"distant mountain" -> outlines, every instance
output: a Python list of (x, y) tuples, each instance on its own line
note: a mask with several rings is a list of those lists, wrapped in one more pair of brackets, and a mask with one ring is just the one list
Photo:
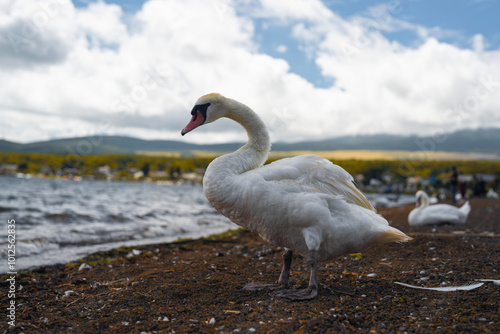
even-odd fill
[(4, 140), (0, 140), (0, 152), (16, 152), (24, 145), (16, 143)]
[[(392, 135), (370, 135), (348, 136), (327, 139), (319, 141), (308, 141), (292, 143), (273, 143), (273, 151), (292, 151), (296, 150), (317, 151), (350, 150), (387, 150), (418, 151), (422, 150), (435, 151), (488, 153), (500, 154), (500, 129), (495, 128), (472, 130), (462, 130), (434, 137), (427, 137)], [(0, 140), (0, 152), (71, 154), (87, 155), (110, 154), (135, 154), (139, 152), (180, 152), (188, 156), (193, 151), (225, 152), (234, 151), (244, 143), (211, 144), (205, 145), (192, 144), (178, 141), (162, 140), (145, 140), (121, 136), (97, 136), (95, 137), (88, 137), (61, 139), (23, 144)]]
[(62, 154), (96, 155), (105, 154), (135, 154), (141, 152), (181, 152), (187, 154), (192, 151), (198, 150), (203, 151), (225, 152), (235, 150), (244, 144), (240, 143), (217, 144), (205, 145), (200, 145), (177, 141), (163, 140), (144, 140), (130, 137), (120, 136), (95, 136), (93, 137), (85, 137), (61, 139), (23, 144), (0, 140), (0, 152), (37, 153)]
[(303, 142), (288, 144), (284, 144), (280, 143), (273, 145), (273, 149), (278, 151), (301, 150), (313, 150), (321, 151), (344, 150), (380, 150), (427, 151), (463, 152), (494, 153), (500, 154), (500, 128), (485, 128), (487, 129), (467, 130), (462, 130), (437, 136), (420, 137), (413, 135), (408, 136), (379, 134), (375, 135), (369, 135), (347, 136), (327, 139), (320, 141)]

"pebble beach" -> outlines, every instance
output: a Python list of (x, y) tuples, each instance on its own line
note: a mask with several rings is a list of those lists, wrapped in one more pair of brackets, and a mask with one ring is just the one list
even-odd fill
[[(93, 254), (78, 261), (21, 272), (16, 275), (16, 327), (9, 326), (6, 319), (0, 323), (0, 331), (10, 333), (293, 333), (422, 333), (437, 332), (500, 333), (500, 268), (500, 200), (474, 199), (470, 201), (472, 208), (467, 224), (460, 226), (449, 225), (408, 227), (407, 217), (413, 205), (381, 209), (380, 213), (394, 226), (413, 237), (409, 243), (372, 246), (357, 254), (349, 254), (319, 265), (319, 297), (310, 301), (295, 302), (276, 297), (278, 291), (246, 291), (241, 288), (248, 282), (275, 282), (279, 276), (282, 250), (266, 243), (259, 236), (244, 230), (236, 230), (200, 239), (153, 245), (121, 248)], [(309, 272), (303, 258), (294, 255), (291, 273), (291, 288), (298, 288), (307, 286)], [(415, 288), (470, 287), (450, 292)], [(2, 289), (7, 289), (9, 284), (7, 275), (1, 279)], [(7, 294), (1, 294), (1, 305), (9, 305)]]

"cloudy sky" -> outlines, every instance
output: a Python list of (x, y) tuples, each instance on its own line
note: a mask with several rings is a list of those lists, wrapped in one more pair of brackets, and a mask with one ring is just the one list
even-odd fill
[(77, 0), (0, 0), (0, 138), (23, 143), (42, 140), (99, 134), (135, 136), (146, 139), (171, 139), (202, 143), (245, 140), (244, 132), (229, 121), (222, 121), (202, 127), (182, 138), (180, 132), (190, 118), (189, 112), (198, 97), (209, 92), (218, 92), (247, 104), (260, 114), (268, 125), (273, 141), (315, 140), (345, 135), (384, 133), (433, 135), (465, 128), (500, 127), (500, 32), (498, 20), (500, 5), (498, 0), (404, 0), (387, 2), (370, 0), (212, 0), (87, 1)]

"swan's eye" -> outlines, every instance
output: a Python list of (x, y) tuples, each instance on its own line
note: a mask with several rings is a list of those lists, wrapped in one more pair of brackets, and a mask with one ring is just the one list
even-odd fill
[(207, 110), (210, 105), (210, 103), (205, 103), (207, 104), (195, 105), (193, 108), (191, 112), (192, 117), (191, 120), (185, 128), (181, 131), (181, 135), (185, 136), (185, 134), (202, 125), (205, 123), (207, 116)]
[(199, 105), (195, 105), (192, 110), (191, 113), (194, 117), (193, 121), (196, 120), (198, 114), (197, 111), (199, 111), (205, 120), (206, 118), (206, 116), (207, 110), (210, 105), (210, 103), (206, 103), (206, 104)]

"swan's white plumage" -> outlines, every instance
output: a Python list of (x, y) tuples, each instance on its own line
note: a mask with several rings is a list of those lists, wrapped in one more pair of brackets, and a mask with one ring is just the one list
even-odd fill
[(256, 173), (263, 176), (264, 180), (268, 182), (277, 181), (285, 184), (292, 188), (296, 187), (300, 190), (306, 192), (314, 192), (341, 196), (348, 202), (352, 204), (356, 204), (369, 210), (376, 211), (371, 204), (356, 186), (351, 175), (339, 166), (333, 164), (329, 161), (315, 155), (303, 155), (297, 157), (282, 159), (257, 169), (250, 171), (250, 173)]
[(238, 122), (246, 129), (249, 139), (247, 144), (235, 152), (217, 158), (208, 166), (204, 179), (204, 187), (207, 198), (214, 207), (233, 222), (245, 228), (256, 232), (272, 244), (288, 248), (304, 255), (313, 250), (318, 252), (319, 259), (328, 259), (346, 252), (356, 251), (372, 242), (381, 242), (404, 241), (411, 239), (403, 233), (389, 226), (387, 221), (375, 212), (373, 207), (362, 193), (355, 186), (352, 176), (340, 167), (327, 160), (314, 155), (307, 155), (284, 159), (262, 166), (267, 159), (270, 148), (269, 136), (262, 120), (248, 107), (240, 103), (217, 94), (209, 94), (198, 99), (197, 105), (209, 104), (206, 123), (210, 123), (221, 117), (227, 117)]
[(311, 272), (308, 288), (299, 290), (284, 290), (278, 296), (296, 300), (312, 299), (317, 295), (318, 287), (317, 269), (319, 260), (325, 260), (347, 252), (357, 251), (371, 242), (394, 242), (410, 240), (403, 232), (389, 226), (387, 221), (375, 212), (373, 207), (355, 185), (352, 178), (345, 170), (318, 156), (308, 155), (285, 159), (263, 166), (270, 150), (270, 142), (268, 132), (260, 117), (248, 107), (234, 100), (228, 99), (218, 94), (210, 94), (200, 97), (191, 112), (192, 119), (180, 133), (183, 135), (204, 124), (212, 122), (222, 117), (227, 117), (241, 124), (248, 133), (248, 143), (235, 152), (214, 159), (206, 171), (203, 182), (206, 197), (216, 209), (235, 223), (247, 229), (254, 231), (273, 244), (287, 248), (283, 256), (282, 270), (277, 284), (252, 283), (245, 285), (244, 289), (251, 290), (265, 288), (287, 287), (288, 283), (293, 250), (307, 258)]
[[(369, 242), (384, 239), (385, 234), (395, 235), (394, 241), (401, 241), (407, 236), (388, 226), (387, 221), (369, 208), (356, 204), (360, 202), (364, 204), (366, 200), (353, 184), (343, 183), (323, 187), (314, 179), (314, 172), (300, 169), (303, 157), (289, 159), (287, 169), (276, 168), (280, 164), (270, 165), (226, 178), (224, 182), (224, 190), (217, 194), (211, 193), (210, 176), (205, 183), (207, 196), (214, 207), (237, 224), (250, 230), (258, 232), (262, 237), (273, 244), (289, 248), (304, 255), (311, 249), (318, 250), (319, 259), (327, 259), (346, 252), (357, 251)], [(283, 170), (286, 177), (279, 177)], [(308, 159), (322, 159), (312, 156)], [(320, 242), (312, 242), (313, 238)]]
[(498, 199), (500, 197), (498, 193), (497, 193), (492, 189), (490, 188), (486, 195), (487, 198), (491, 198)]
[(428, 196), (425, 192), (420, 190), (416, 193), (417, 201), (422, 203), (411, 211), (408, 217), (409, 226), (417, 226), (441, 224), (447, 223), (452, 224), (465, 224), (466, 220), (471, 209), (468, 201), (459, 208), (446, 204), (439, 204), (429, 205), (429, 200)]

